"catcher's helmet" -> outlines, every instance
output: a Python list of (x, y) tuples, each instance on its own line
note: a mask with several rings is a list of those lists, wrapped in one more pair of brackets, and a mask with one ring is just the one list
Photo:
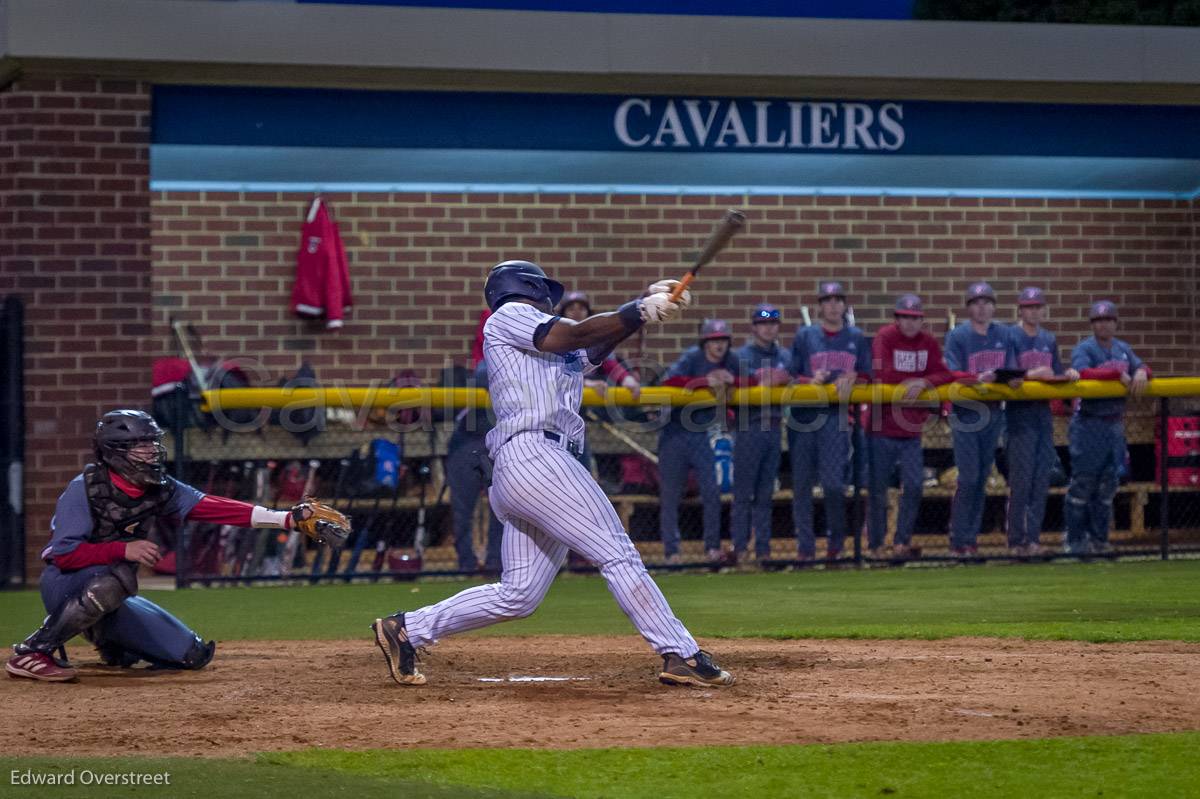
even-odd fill
[(564, 289), (562, 284), (549, 278), (539, 266), (532, 262), (516, 260), (499, 263), (491, 269), (485, 284), (485, 298), (490, 310), (495, 311), (505, 302), (516, 297), (531, 299), (541, 303), (548, 303), (552, 308), (557, 306), (563, 297)]
[(144, 488), (165, 485), (167, 481), (165, 466), (166, 450), (162, 443), (163, 431), (150, 414), (137, 410), (122, 409), (108, 412), (97, 423), (93, 441), (96, 457), (104, 464), (135, 485)]

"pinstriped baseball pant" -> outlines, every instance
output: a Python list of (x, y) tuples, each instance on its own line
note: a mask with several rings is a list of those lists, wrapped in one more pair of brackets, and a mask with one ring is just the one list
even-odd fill
[(489, 499), (505, 526), (501, 554), (503, 566), (501, 582), (467, 589), (441, 602), (404, 614), (409, 639), (416, 647), (434, 643), (445, 636), (532, 614), (544, 597), (571, 548), (596, 565), (621, 609), (656, 652), (692, 656), (699, 646), (672, 610), (649, 574), (607, 497), (582, 465), (559, 444), (549, 441), (539, 431), (518, 434), (499, 450)]

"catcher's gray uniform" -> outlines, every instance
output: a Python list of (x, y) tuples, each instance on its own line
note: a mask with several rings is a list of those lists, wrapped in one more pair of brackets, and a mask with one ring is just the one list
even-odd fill
[(490, 374), (490, 394), (497, 421), (486, 442), (496, 465), (489, 495), (496, 514), (504, 522), (502, 582), (468, 589), (437, 604), (403, 614), (408, 638), (414, 647), (433, 643), (444, 636), (531, 614), (541, 602), (571, 548), (595, 563), (622, 609), (657, 653), (689, 656), (699, 649), (648, 573), (607, 497), (574, 455), (582, 444), (585, 424), (579, 414), (584, 374), (598, 368), (583, 349), (563, 355), (539, 351), (533, 342), (538, 328), (556, 319), (525, 303), (509, 302), (500, 306), (484, 326), (484, 352)]

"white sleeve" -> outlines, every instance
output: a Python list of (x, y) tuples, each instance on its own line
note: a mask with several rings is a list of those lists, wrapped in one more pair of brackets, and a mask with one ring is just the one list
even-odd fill
[(485, 341), (489, 340), (526, 350), (538, 350), (533, 341), (535, 333), (540, 326), (557, 318), (544, 313), (531, 305), (518, 302), (508, 302), (503, 305), (489, 317), (484, 327)]

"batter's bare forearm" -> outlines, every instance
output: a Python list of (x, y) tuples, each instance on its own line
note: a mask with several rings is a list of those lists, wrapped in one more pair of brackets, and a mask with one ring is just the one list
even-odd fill
[(609, 351), (625, 338), (637, 330), (642, 324), (636, 301), (627, 304), (617, 311), (594, 315), (578, 323), (565, 319), (559, 319), (550, 329), (538, 344), (538, 349), (544, 352), (566, 353), (581, 349), (589, 350), (589, 356), (595, 348), (605, 346)]

